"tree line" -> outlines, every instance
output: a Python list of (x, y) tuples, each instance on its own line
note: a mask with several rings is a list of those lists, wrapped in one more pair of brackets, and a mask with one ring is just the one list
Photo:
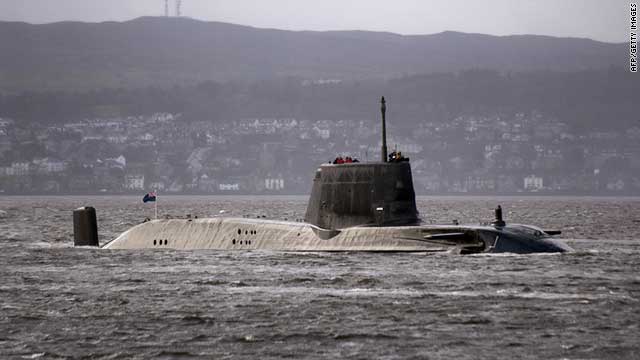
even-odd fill
[(43, 125), (53, 125), (89, 118), (139, 115), (159, 112), (182, 113), (184, 121), (209, 121), (218, 122), (247, 117), (291, 117), (320, 120), (376, 119), (378, 115), (377, 103), (382, 94), (389, 100), (389, 115), (400, 118), (410, 127), (419, 121), (443, 122), (463, 114), (475, 115), (538, 111), (567, 123), (577, 133), (593, 129), (623, 129), (639, 124), (636, 103), (640, 87), (640, 82), (624, 69), (612, 67), (604, 70), (584, 70), (572, 72), (539, 71), (516, 73), (502, 73), (491, 70), (474, 69), (456, 73), (441, 73), (409, 76), (388, 80), (371, 80), (339, 82), (306, 81), (302, 78), (286, 77), (249, 83), (233, 82), (226, 83), (207, 81), (193, 86), (151, 87), (133, 89), (106, 88), (83, 92), (50, 91), (0, 95), (0, 117), (12, 118), (18, 121)]

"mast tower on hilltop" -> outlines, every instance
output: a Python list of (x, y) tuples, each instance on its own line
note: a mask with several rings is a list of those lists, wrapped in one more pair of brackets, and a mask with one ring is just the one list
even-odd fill
[(181, 16), (181, 10), (182, 0), (176, 0), (176, 16), (179, 17)]
[[(177, 17), (181, 17), (182, 15), (182, 8), (181, 10), (182, 4), (182, 0), (175, 0), (175, 16)], [(164, 0), (164, 14), (165, 18), (170, 16), (169, 5), (170, 0)]]

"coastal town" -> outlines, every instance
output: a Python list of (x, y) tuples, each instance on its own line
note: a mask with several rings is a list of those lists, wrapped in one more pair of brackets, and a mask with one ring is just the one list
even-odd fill
[[(226, 122), (198, 121), (185, 122), (181, 114), (157, 113), (145, 116), (99, 117), (47, 127), (20, 123), (19, 119), (0, 118), (0, 194), (111, 194), (140, 193), (153, 190), (168, 194), (307, 194), (311, 187), (312, 175), (319, 164), (331, 162), (338, 156), (349, 156), (361, 162), (380, 161), (380, 125), (377, 119), (316, 120), (266, 117), (230, 120)], [(487, 116), (460, 116), (445, 122), (418, 121), (405, 124), (398, 120), (392, 121), (387, 130), (390, 150), (400, 151), (411, 161), (417, 195), (451, 194), (586, 194), (619, 195), (640, 194), (640, 125), (620, 131), (593, 131), (577, 134), (561, 121), (537, 112)]]

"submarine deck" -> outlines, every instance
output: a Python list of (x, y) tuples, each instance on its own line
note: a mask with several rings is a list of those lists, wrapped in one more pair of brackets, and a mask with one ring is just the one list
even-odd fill
[(431, 233), (461, 231), (467, 231), (466, 227), (436, 226), (399, 226), (389, 227), (361, 226), (335, 230), (322, 229), (311, 224), (306, 223), (270, 220), (239, 218), (205, 218), (201, 219), (182, 219), (154, 220), (134, 226), (103, 247), (107, 249), (140, 249), (147, 248), (245, 250), (258, 249), (284, 251), (368, 251), (417, 252), (446, 251), (459, 244), (446, 241), (426, 241), (425, 236)]

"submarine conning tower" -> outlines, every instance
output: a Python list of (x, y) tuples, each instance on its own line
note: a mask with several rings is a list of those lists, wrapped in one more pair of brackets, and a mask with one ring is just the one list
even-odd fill
[(324, 164), (316, 171), (304, 221), (325, 229), (339, 229), (361, 225), (376, 226), (396, 226), (415, 225), (420, 223), (415, 201), (415, 196), (409, 159), (404, 159), (393, 161), (387, 161), (386, 133), (386, 102), (382, 96), (381, 109), (383, 122), (382, 127), (382, 137), (381, 162), (338, 164)]

